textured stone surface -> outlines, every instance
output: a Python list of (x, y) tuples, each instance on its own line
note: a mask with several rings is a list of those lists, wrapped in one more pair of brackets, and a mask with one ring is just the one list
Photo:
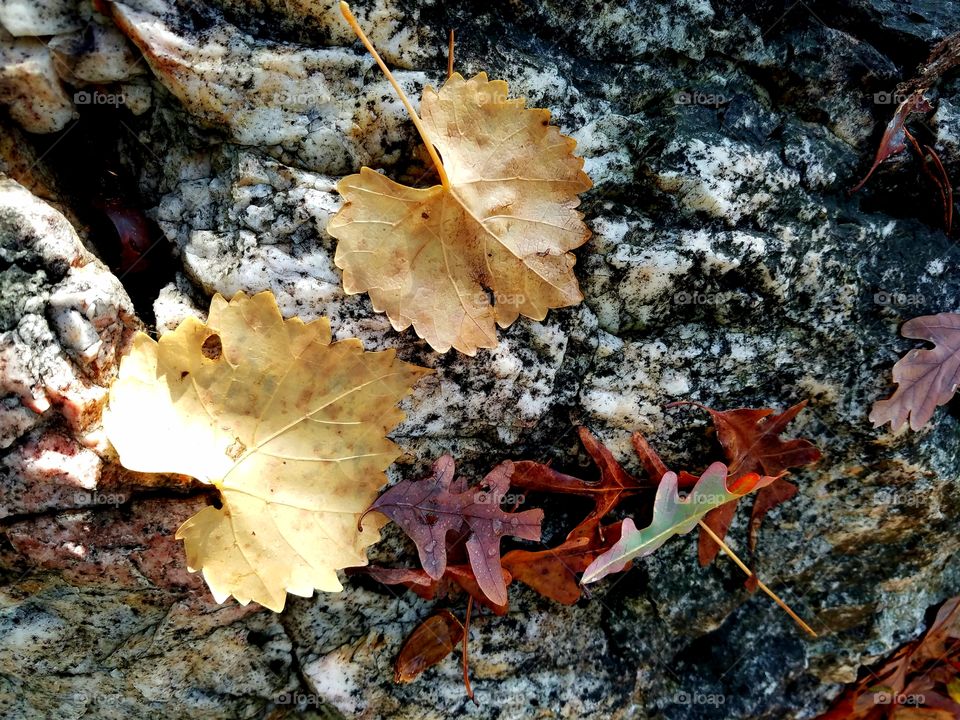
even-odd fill
[(120, 356), (137, 325), (132, 306), (120, 282), (84, 246), (65, 217), (12, 180), (0, 178), (0, 260), (5, 266), (0, 278), (0, 385), (3, 395), (0, 417), (0, 445), (7, 447), (29, 428), (59, 418), (72, 432), (90, 445), (99, 444), (96, 437), (85, 437), (88, 430), (96, 428), (109, 385), (115, 375)]
[[(921, 631), (927, 608), (960, 591), (955, 407), (940, 408), (929, 429), (895, 436), (868, 425), (870, 403), (888, 393), (891, 365), (910, 345), (895, 332), (911, 316), (958, 309), (957, 252), (942, 228), (939, 201), (915, 159), (905, 154), (884, 166), (859, 195), (846, 192), (865, 174), (894, 105), (889, 93), (958, 22), (943, 3), (709, 3), (696, 0), (597, 7), (586, 3), (418, 4), (380, 0), (356, 11), (416, 103), (421, 85), (444, 80), (447, 28), (458, 27), (457, 70), (503, 78), (574, 137), (594, 185), (581, 206), (595, 237), (576, 254), (585, 303), (501, 331), (501, 346), (473, 357), (434, 354), (411, 333), (396, 334), (363, 296), (344, 296), (325, 224), (339, 205), (336, 180), (365, 162), (408, 184), (434, 182), (415, 134), (388, 85), (331, 9), (320, 11), (308, 2), (131, 0), (112, 5), (112, 18), (143, 53), (151, 102), (117, 112), (128, 129), (113, 142), (177, 267), (146, 307), (161, 334), (189, 314), (202, 315), (210, 294), (272, 289), (286, 314), (330, 317), (337, 337), (358, 336), (368, 348), (397, 347), (402, 357), (437, 369), (404, 405), (409, 417), (393, 436), (406, 452), (389, 473), (393, 479), (420, 474), (440, 453), (453, 452), (463, 472), (478, 477), (502, 457), (548, 460), (571, 472), (591, 473), (571, 429), (586, 424), (635, 472), (629, 433), (643, 430), (671, 466), (700, 469), (716, 455), (703, 412), (669, 403), (689, 399), (719, 408), (811, 403), (789, 432), (811, 438), (825, 453), (818, 467), (795, 474), (800, 495), (770, 514), (760, 535), (755, 567), (822, 635), (809, 641), (766, 597), (746, 594), (739, 571), (722, 559), (700, 570), (693, 536), (676, 540), (569, 608), (514, 587), (508, 616), (475, 615), (471, 632), (472, 676), (480, 707), (464, 698), (457, 654), (410, 686), (393, 685), (391, 663), (403, 640), (434, 605), (353, 576), (343, 594), (292, 600), (280, 617), (229, 604), (217, 610), (198, 577), (187, 574), (173, 531), (206, 497), (181, 479), (137, 477), (119, 470), (89, 431), (133, 315), (115, 281), (82, 248), (63, 217), (10, 182), (0, 187), (0, 237), (43, 238), (43, 242), (4, 243), (0, 316), (6, 341), (3, 424), (11, 446), (3, 459), (0, 563), (9, 586), (0, 605), (0, 701), (14, 717), (39, 717), (52, 706), (70, 717), (203, 717), (320, 716), (439, 718), (460, 712), (479, 718), (811, 719), (867, 664)], [(57, 29), (52, 49), (67, 61), (60, 82), (107, 82), (131, 52), (99, 17), (91, 45), (77, 43), (79, 28)], [(960, 81), (948, 77), (930, 92), (936, 108), (923, 129), (954, 177), (960, 176)], [(581, 502), (531, 498), (546, 509), (545, 541), (558, 540), (586, 512)], [(373, 553), (376, 563), (412, 565), (416, 555), (394, 527)], [(741, 509), (729, 538), (744, 548), (747, 517)], [(81, 377), (91, 398), (68, 400)]]

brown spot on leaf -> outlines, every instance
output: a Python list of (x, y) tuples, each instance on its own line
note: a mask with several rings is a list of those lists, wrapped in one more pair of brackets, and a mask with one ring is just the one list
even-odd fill
[(216, 334), (212, 334), (205, 339), (201, 347), (201, 351), (204, 356), (205, 357), (211, 360), (219, 360), (222, 355), (222, 342), (220, 336)]
[(246, 445), (238, 438), (236, 438), (233, 444), (227, 448), (226, 453), (232, 460), (238, 460), (246, 451)]

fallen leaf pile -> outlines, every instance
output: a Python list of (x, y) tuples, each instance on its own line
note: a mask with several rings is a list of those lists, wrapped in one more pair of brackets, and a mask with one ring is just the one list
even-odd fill
[(887, 661), (877, 668), (868, 670), (865, 676), (842, 694), (835, 702), (833, 707), (817, 720), (883, 720), (887, 718), (898, 720), (954, 720), (960, 716), (960, 596), (945, 602), (939, 609), (931, 626), (921, 638), (902, 647)]
[(542, 321), (549, 309), (578, 304), (583, 299), (573, 269), (575, 259), (571, 252), (591, 236), (578, 211), (578, 194), (592, 187), (581, 158), (572, 155), (576, 143), (551, 124), (549, 110), (526, 108), (524, 99), (509, 99), (507, 83), (480, 73), (469, 80), (454, 72), (438, 92), (427, 85), (420, 102), (422, 122), (384, 64), (346, 8), (343, 12), (403, 100), (438, 170), (442, 184), (424, 189), (403, 186), (366, 167), (339, 182), (337, 187), (345, 202), (326, 229), (338, 242), (334, 263), (343, 270), (344, 290), (350, 294), (368, 292), (375, 310), (386, 314), (397, 331), (410, 326), (439, 353), (454, 348), (468, 355), (497, 345), (495, 325), (506, 328), (520, 315)]
[[(454, 462), (448, 455), (438, 460), (430, 477), (415, 481), (402, 481), (385, 492), (370, 508), (394, 519), (416, 544), (423, 569), (370, 567), (357, 570), (386, 585), (401, 585), (429, 600), (460, 591), (500, 616), (508, 611), (507, 587), (516, 579), (545, 597), (564, 604), (575, 604), (581, 597), (581, 582), (593, 582), (606, 575), (626, 569), (631, 559), (651, 553), (673, 535), (689, 532), (708, 512), (728, 505), (735, 510), (737, 500), (753, 491), (766, 489), (782, 479), (784, 468), (804, 465), (819, 459), (819, 452), (806, 440), (782, 440), (778, 435), (805, 405), (801, 403), (780, 415), (771, 409), (711, 410), (723, 445), (736, 470), (729, 472), (725, 463), (715, 462), (699, 477), (689, 472), (671, 473), (639, 432), (633, 435), (632, 442), (649, 479), (633, 478), (585, 427), (578, 430), (581, 442), (600, 472), (598, 480), (590, 481), (564, 474), (544, 464), (530, 461), (502, 462), (478, 485), (471, 488), (463, 478), (454, 479)], [(500, 556), (500, 537), (508, 535), (529, 540), (539, 540), (543, 511), (507, 512), (501, 508), (501, 498), (510, 490), (589, 497), (594, 507), (557, 546), (539, 550), (513, 549)], [(411, 668), (425, 669), (443, 658), (457, 645), (440, 637), (428, 641), (421, 626), (415, 631), (418, 641), (407, 644), (396, 665), (397, 678), (412, 679)], [(650, 526), (638, 531), (631, 519), (603, 524), (606, 517), (627, 497), (644, 493), (652, 499)], [(678, 496), (678, 486), (692, 489), (685, 499)], [(424, 664), (414, 648), (423, 648)], [(449, 649), (438, 657), (437, 647)]]
[(251, 600), (279, 612), (288, 592), (309, 597), (313, 590), (340, 591), (337, 569), (366, 564), (365, 548), (379, 538), (377, 521), (358, 532), (357, 522), (386, 480), (384, 472), (400, 452), (385, 436), (404, 418), (396, 405), (428, 370), (396, 360), (395, 351), (365, 352), (357, 339), (333, 343), (327, 319), (306, 323), (297, 318), (284, 320), (271, 293), (246, 296), (240, 292), (230, 301), (214, 296), (206, 324), (190, 317), (157, 342), (141, 332), (121, 364), (119, 378), (112, 387), (103, 425), (124, 466), (135, 471), (186, 474), (218, 488), (222, 506), (205, 508), (180, 526), (176, 538), (184, 540), (189, 569), (201, 572), (218, 602), (231, 595), (244, 605)]
[(930, 420), (937, 406), (946, 404), (953, 397), (960, 382), (960, 314), (950, 313), (942, 313), (935, 315), (918, 317), (905, 322), (900, 332), (904, 337), (929, 341), (936, 346), (932, 349), (912, 349), (893, 366), (893, 381), (899, 385), (890, 398), (876, 402), (871, 411), (869, 418), (877, 427), (889, 422), (894, 431), (898, 430), (909, 420), (910, 429), (918, 430)]

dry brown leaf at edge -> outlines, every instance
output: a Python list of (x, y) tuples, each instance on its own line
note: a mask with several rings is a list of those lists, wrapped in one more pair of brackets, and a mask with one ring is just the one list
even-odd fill
[(157, 342), (142, 333), (135, 338), (131, 352), (123, 358), (104, 418), (105, 429), (124, 466), (135, 471), (186, 474), (218, 488), (223, 507), (207, 507), (185, 522), (176, 535), (184, 540), (189, 569), (201, 572), (218, 603), (233, 595), (242, 605), (252, 600), (278, 612), (283, 608), (287, 592), (308, 597), (314, 590), (341, 591), (337, 569), (366, 564), (365, 548), (379, 539), (379, 521), (358, 532), (357, 521), (387, 479), (383, 472), (400, 453), (396, 445), (385, 437), (404, 417), (396, 405), (428, 370), (396, 360), (396, 351), (365, 352), (357, 338), (332, 343), (329, 320), (283, 319), (271, 292), (249, 297), (240, 292), (229, 302), (217, 295), (213, 298), (207, 323), (189, 317)]
[(340, 4), (345, 16), (401, 97), (437, 168), (442, 184), (424, 189), (403, 186), (366, 167), (344, 179), (337, 186), (346, 203), (328, 224), (327, 232), (339, 241), (334, 262), (343, 270), (344, 290), (349, 294), (368, 292), (376, 311), (386, 312), (395, 330), (413, 328), (438, 353), (453, 348), (469, 355), (497, 345), (495, 325), (508, 328), (520, 315), (542, 321), (549, 309), (578, 304), (583, 298), (573, 271), (575, 258), (570, 251), (586, 242), (591, 234), (578, 211), (578, 194), (592, 187), (581, 158), (572, 155), (576, 142), (551, 125), (549, 110), (526, 108), (524, 99), (508, 99), (508, 84), (480, 73), (467, 81), (455, 72), (438, 91), (427, 85), (421, 100), (422, 121), (344, 4)]

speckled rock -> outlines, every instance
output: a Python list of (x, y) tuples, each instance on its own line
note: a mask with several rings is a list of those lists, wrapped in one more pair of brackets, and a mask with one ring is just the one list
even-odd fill
[(29, 131), (39, 133), (47, 133), (61, 130), (76, 117), (73, 103), (60, 83), (50, 54), (43, 42), (33, 37), (15, 38), (0, 28), (0, 103), (8, 106), (11, 117)]
[[(334, 187), (339, 177), (367, 163), (406, 183), (432, 183), (415, 134), (387, 84), (330, 8), (305, 2), (131, 0), (105, 4), (117, 26), (145, 55), (151, 101), (139, 117), (116, 108), (128, 130), (115, 145), (177, 266), (141, 311), (161, 334), (187, 315), (202, 316), (211, 294), (272, 289), (287, 315), (330, 316), (336, 337), (360, 336), (367, 348), (397, 347), (401, 357), (436, 369), (404, 405), (408, 418), (393, 435), (406, 453), (389, 473), (392, 480), (419, 475), (439, 453), (452, 452), (464, 474), (477, 477), (502, 458), (548, 460), (571, 473), (592, 474), (572, 429), (582, 423), (598, 434), (630, 471), (640, 472), (628, 438), (641, 429), (672, 467), (702, 468), (717, 455), (703, 412), (666, 404), (687, 399), (718, 408), (808, 405), (789, 433), (810, 438), (825, 452), (819, 466), (794, 474), (801, 494), (767, 516), (753, 561), (757, 570), (821, 635), (810, 641), (765, 596), (747, 594), (738, 570), (722, 559), (700, 570), (693, 536), (676, 539), (569, 608), (514, 587), (507, 617), (476, 613), (471, 625), (471, 666), (479, 707), (464, 697), (458, 652), (416, 682), (396, 687), (390, 666), (405, 637), (436, 605), (351, 575), (342, 594), (292, 599), (281, 616), (213, 604), (198, 578), (187, 573), (172, 531), (209, 496), (181, 479), (133, 477), (84, 439), (82, 423), (36, 417), (37, 381), (12, 360), (4, 377), (13, 443), (3, 461), (0, 567), (10, 586), (0, 604), (0, 703), (18, 717), (37, 717), (44, 706), (107, 717), (279, 717), (442, 718), (458, 713), (499, 720), (534, 717), (795, 720), (815, 717), (860, 669), (922, 631), (927, 609), (960, 590), (957, 566), (960, 461), (955, 407), (942, 407), (927, 430), (893, 435), (867, 422), (870, 404), (889, 392), (891, 364), (911, 345), (896, 335), (899, 322), (916, 315), (959, 309), (956, 243), (944, 234), (938, 198), (914, 159), (905, 154), (882, 167), (861, 193), (848, 193), (867, 170), (894, 105), (890, 92), (958, 22), (940, 3), (709, 3), (696, 0), (604, 6), (586, 3), (422, 4), (376, 0), (356, 11), (416, 104), (422, 85), (444, 80), (447, 28), (458, 28), (456, 68), (466, 75), (485, 70), (535, 105), (551, 108), (555, 122), (575, 139), (594, 183), (581, 208), (595, 236), (576, 255), (585, 303), (504, 330), (499, 348), (468, 356), (434, 354), (410, 332), (396, 334), (363, 295), (344, 295), (325, 224), (341, 203)], [(49, 263), (5, 258), (3, 306), (36, 319), (32, 336), (62, 351), (56, 366), (111, 370), (118, 345), (80, 322), (91, 312), (87, 294), (114, 292), (73, 269), (51, 289)], [(949, 76), (930, 92), (936, 108), (922, 129), (954, 178), (960, 176), (960, 81)], [(102, 61), (75, 57), (78, 36), (62, 31), (52, 50), (70, 59), (67, 83), (108, 75), (125, 48), (104, 25)], [(547, 511), (544, 542), (556, 542), (586, 511), (578, 501), (531, 497)], [(49, 226), (49, 257), (74, 257), (76, 241), (38, 200), (21, 201)], [(372, 553), (378, 564), (411, 565), (417, 555), (394, 526)], [(741, 509), (728, 538), (745, 549), (746, 516)], [(48, 658), (57, 637), (85, 628)]]
[(97, 428), (110, 381), (115, 377), (120, 357), (138, 324), (131, 304), (120, 282), (86, 249), (65, 217), (12, 180), (0, 180), (0, 259), (5, 264), (0, 279), (0, 384), (3, 390), (3, 407), (0, 416), (0, 446), (8, 447), (28, 429), (58, 417), (72, 433), (95, 447), (101, 440), (86, 433)]
[(78, 118), (80, 108), (92, 105), (124, 105), (137, 115), (149, 108), (151, 97), (150, 88), (135, 79), (147, 71), (143, 59), (136, 54), (131, 43), (108, 19), (96, 12), (92, 3), (69, 0), (6, 0), (0, 7), (0, 105), (7, 105), (12, 118), (28, 131), (36, 133), (50, 133), (63, 130)]

